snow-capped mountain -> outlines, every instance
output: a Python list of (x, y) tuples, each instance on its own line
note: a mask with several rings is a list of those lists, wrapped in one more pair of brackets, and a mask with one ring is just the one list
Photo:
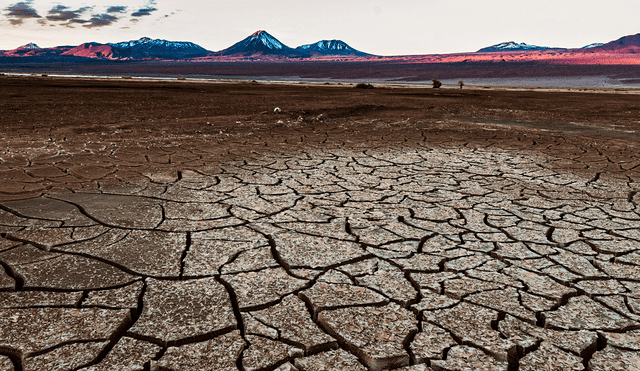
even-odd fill
[(289, 57), (304, 57), (309, 56), (309, 53), (304, 52), (288, 47), (264, 30), (260, 30), (239, 42), (224, 50), (223, 50), (213, 54), (217, 56), (242, 55), (248, 56), (255, 55), (279, 55)]
[(41, 49), (37, 44), (33, 43), (30, 43), (23, 45), (17, 48), (19, 50), (34, 50)]
[(211, 52), (192, 42), (179, 42), (160, 39), (152, 39), (147, 37), (143, 37), (138, 40), (128, 41), (117, 43), (111, 43), (107, 44), (114, 48), (115, 53), (121, 58), (140, 59), (176, 59), (200, 57), (210, 54)]
[(211, 52), (191, 42), (178, 42), (159, 39), (152, 39), (147, 37), (143, 37), (138, 40), (129, 41), (117, 43), (108, 43), (108, 45), (121, 50), (134, 49), (138, 50), (159, 51), (161, 50), (166, 51), (175, 51), (173, 52), (183, 51), (188, 54), (207, 54)]
[(340, 40), (322, 40), (315, 43), (303, 45), (296, 48), (296, 50), (310, 54), (314, 56), (368, 56), (372, 55), (357, 50)]
[(119, 59), (133, 60), (146, 59), (171, 59), (171, 60), (206, 56), (211, 52), (191, 42), (176, 42), (158, 39), (151, 39), (146, 36), (138, 40), (127, 41), (118, 43), (109, 43), (105, 44), (97, 43), (84, 43), (62, 54), (64, 55), (94, 58)]
[(549, 47), (531, 45), (524, 43), (518, 43), (511, 41), (505, 42), (483, 48), (476, 52), (488, 52), (511, 51), (520, 51), (537, 50), (552, 49)]

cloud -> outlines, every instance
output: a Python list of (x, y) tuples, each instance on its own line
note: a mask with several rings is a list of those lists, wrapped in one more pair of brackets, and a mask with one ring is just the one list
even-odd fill
[(83, 27), (92, 28), (94, 28), (108, 26), (116, 22), (119, 18), (110, 14), (98, 14), (100, 15), (95, 15), (90, 18), (88, 22), (88, 24), (83, 25)]
[(83, 7), (76, 10), (69, 10), (70, 8), (62, 5), (58, 5), (48, 11), (48, 15), (46, 16), (46, 20), (59, 22), (78, 23), (86, 23), (86, 21), (82, 20), (81, 17), (84, 13), (91, 9), (91, 7)]
[(21, 2), (11, 5), (3, 10), (9, 12), (5, 15), (9, 18), (9, 22), (13, 25), (19, 25), (23, 23), (24, 19), (35, 18), (42, 18), (37, 12), (31, 5), (32, 0), (28, 0), (30, 1)]
[(157, 8), (151, 7), (143, 7), (145, 8), (141, 8), (131, 14), (132, 17), (140, 17), (147, 16), (151, 15), (151, 13), (158, 10)]
[(126, 11), (127, 7), (125, 6), (112, 6), (108, 8), (106, 12), (109, 13), (123, 13)]

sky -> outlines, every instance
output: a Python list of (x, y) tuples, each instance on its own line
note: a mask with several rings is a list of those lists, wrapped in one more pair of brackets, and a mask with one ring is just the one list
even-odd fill
[(36, 0), (0, 0), (0, 50), (8, 50), (32, 42), (42, 47), (77, 45), (86, 42), (120, 42), (146, 37), (176, 41), (191, 41), (211, 51), (217, 51), (227, 48), (258, 30), (265, 30), (288, 46), (295, 47), (325, 39), (339, 39), (364, 52), (381, 55), (437, 54), (475, 51), (481, 48), (507, 41), (525, 42), (532, 45), (575, 48), (598, 42), (608, 42), (627, 35), (640, 33), (640, 0), (340, 0), (222, 0), (218, 1), (188, 0), (67, 0), (56, 1)]

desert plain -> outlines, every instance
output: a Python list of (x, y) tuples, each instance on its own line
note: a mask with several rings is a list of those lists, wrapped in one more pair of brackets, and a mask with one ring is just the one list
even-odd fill
[(607, 91), (580, 92), (375, 86), (374, 90), (335, 84), (200, 83), (185, 81), (103, 80), (0, 76), (0, 370), (295, 370), (306, 371), (353, 370), (455, 371), (468, 370), (640, 370), (640, 97), (635, 93)]

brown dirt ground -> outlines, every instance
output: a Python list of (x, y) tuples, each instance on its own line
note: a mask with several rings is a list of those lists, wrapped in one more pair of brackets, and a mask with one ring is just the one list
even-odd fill
[[(243, 158), (248, 152), (286, 152), (302, 150), (307, 146), (389, 147), (449, 142), (453, 145), (523, 149), (542, 152), (566, 159), (557, 165), (577, 171), (616, 177), (635, 175), (640, 159), (636, 156), (640, 134), (640, 96), (630, 94), (405, 88), (356, 89), (351, 86), (290, 84), (158, 82), (127, 80), (91, 80), (1, 76), (0, 84), (0, 199), (26, 198), (49, 192), (94, 188), (99, 184), (96, 177), (71, 174), (68, 169), (91, 166), (114, 167), (119, 170), (98, 178), (103, 183), (125, 181), (133, 162), (154, 169), (203, 169), (222, 160)], [(25, 169), (53, 165), (70, 175), (56, 178), (23, 178)], [(283, 109), (281, 114), (273, 114), (275, 106)], [(604, 161), (593, 161), (593, 155)]]

